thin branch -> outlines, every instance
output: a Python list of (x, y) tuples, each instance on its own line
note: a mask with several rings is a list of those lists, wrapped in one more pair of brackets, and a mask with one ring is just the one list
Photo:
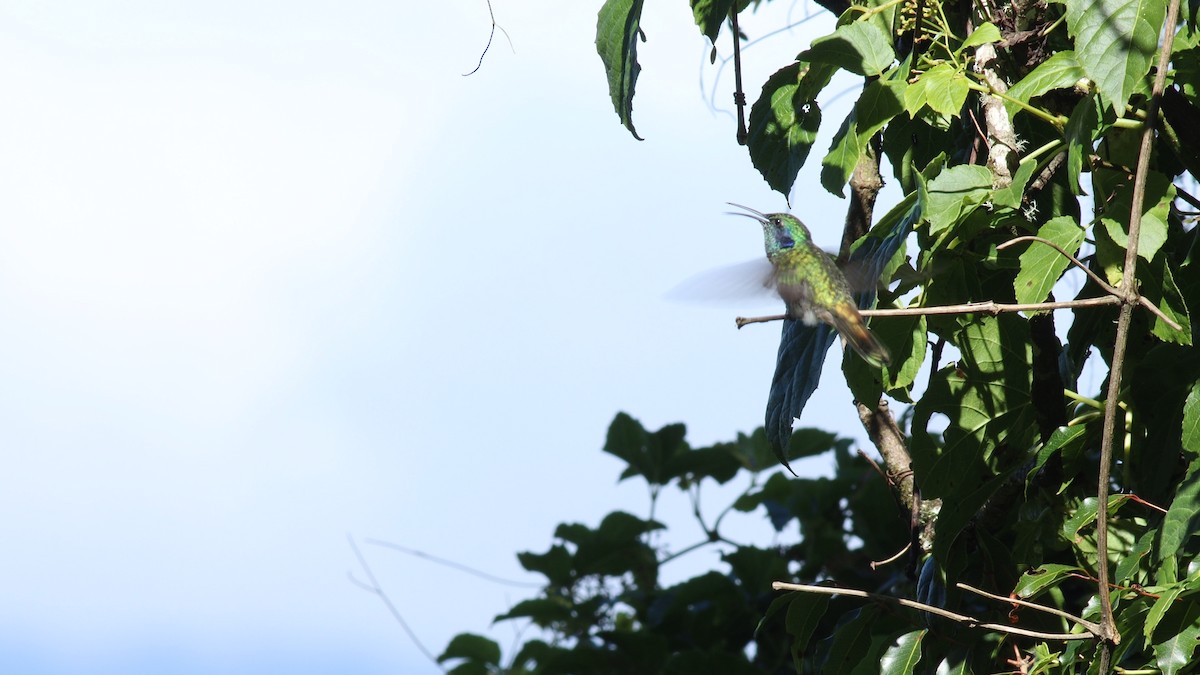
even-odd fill
[(490, 0), (486, 0), (491, 20), (491, 28), (488, 40), (480, 56), (477, 66), (470, 72), (463, 74), (463, 76), (470, 76), (477, 72), (481, 67), (484, 59), (493, 41), (495, 32), (497, 28), (504, 34), (509, 43), (511, 49), (513, 49), (511, 38), (503, 27), (498, 26), (495, 20), (494, 13)]
[[(997, 250), (1003, 250), (1011, 245), (1025, 241), (1036, 241), (1052, 247), (1068, 259), (1076, 266), (1083, 271), (1095, 282), (1110, 295), (1118, 297), (1125, 297), (1121, 291), (1111, 285), (1072, 255), (1051, 241), (1037, 236), (1021, 236), (1005, 242), (997, 246)], [(1182, 327), (1175, 321), (1169, 317), (1144, 296), (1138, 294), (1137, 299), (1138, 303), (1144, 307), (1175, 330), (1181, 331)]]
[(1117, 407), (1133, 308), (1139, 296), (1136, 287), (1136, 270), (1143, 203), (1154, 136), (1154, 123), (1157, 118), (1179, 13), (1179, 0), (1171, 0), (1168, 6), (1163, 40), (1141, 140), (1131, 202), (1128, 241), (1121, 285), (1123, 303), (1119, 313), (1110, 372), (1101, 443), (1101, 452), (1097, 483), (1097, 583), (1101, 608), (1103, 642), (1100, 652), (1101, 673), (1110, 663), (1112, 652), (1111, 645), (1119, 643), (1121, 637), (1115, 623), (1109, 586), (1108, 535), (1108, 500)]
[(1010, 634), (1046, 640), (1093, 640), (1093, 635), (1089, 633), (1051, 633), (1022, 629), (1000, 624), (988, 623), (972, 617), (951, 612), (942, 608), (911, 600), (853, 589), (795, 584), (775, 581), (771, 586), (776, 590), (786, 590), (835, 596), (840, 595), (862, 598), (910, 608), (943, 617), (970, 627), (977, 627)]
[(377, 596), (384, 604), (421, 653), (425, 656), (441, 670), (441, 667), (437, 659), (423, 644), (410, 627), (386, 593), (382, 589), (360, 549), (352, 536), (347, 533), (347, 539), (367, 578), (370, 583), (363, 582), (355, 578), (352, 573), (347, 573), (348, 579), (357, 586), (367, 592)]
[(1007, 596), (1002, 596), (990, 593), (960, 582), (956, 586), (984, 597), (998, 601), (1026, 607), (1064, 618), (1084, 628), (1094, 635), (1099, 635), (1101, 629), (1098, 624), (1055, 608)]
[[(1116, 296), (1108, 295), (1099, 297), (1065, 301), (1006, 304), (987, 301), (954, 305), (889, 309), (861, 310), (860, 314), (864, 317), (878, 317), (970, 314), (975, 313), (995, 315), (1003, 313), (1037, 311), (1067, 308), (1114, 305), (1122, 303), (1122, 299)], [(749, 324), (775, 321), (785, 319), (787, 315), (772, 315), (759, 317), (736, 317), (735, 322), (739, 329)]]
[(438, 557), (421, 551), (383, 540), (368, 538), (363, 543), (391, 549), (461, 571), (491, 582), (511, 586), (529, 588), (542, 588), (542, 583), (516, 581), (499, 577), (450, 560)]
[(879, 567), (889, 564), (898, 560), (910, 550), (912, 546), (911, 542), (905, 545), (900, 551), (886, 559), (879, 561), (872, 561), (868, 564), (872, 570), (876, 570)]

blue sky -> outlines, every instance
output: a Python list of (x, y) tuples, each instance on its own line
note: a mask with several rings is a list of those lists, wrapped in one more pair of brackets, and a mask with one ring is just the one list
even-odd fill
[[(30, 673), (436, 673), (378, 602), (346, 580), (358, 566), (346, 536), (386, 540), (526, 582), (513, 554), (546, 548), (559, 521), (594, 523), (614, 507), (645, 515), (645, 498), (635, 484), (614, 484), (621, 465), (600, 451), (608, 422), (622, 409), (652, 427), (685, 420), (693, 444), (712, 443), (759, 426), (774, 360), (778, 326), (733, 327), (733, 317), (775, 307), (683, 304), (665, 299), (668, 290), (698, 272), (762, 256), (760, 233), (750, 220), (723, 216), (728, 200), (770, 211), (784, 208), (735, 143), (732, 117), (710, 109), (701, 91), (717, 77), (685, 2), (647, 3), (635, 120), (646, 141), (638, 143), (616, 121), (593, 44), (597, 3), (494, 2), (515, 51), (499, 33), (479, 72), (470, 77), (490, 28), (484, 0), (454, 0), (412, 7), (396, 2), (27, 2), (0, 10), (0, 81), (7, 102), (0, 109), (0, 441), (6, 462), (0, 480), (0, 671)], [(527, 594), (376, 546), (362, 546), (377, 576), (419, 637), (436, 654), (457, 631), (486, 632), (508, 645), (516, 627), (490, 620)], [(766, 77), (830, 25), (827, 17), (745, 51), (747, 92), (752, 101)], [(819, 188), (815, 160), (791, 200), (823, 246), (837, 246), (844, 204)], [(834, 355), (807, 420), (862, 438)], [(780, 5), (742, 24), (752, 37), (805, 14), (804, 4)], [(679, 547), (692, 542), (684, 503), (666, 502), (660, 518), (680, 524)], [(715, 550), (684, 558), (666, 573), (678, 578), (717, 562)], [(769, 536), (755, 518), (733, 523), (739, 539)], [(724, 108), (733, 83), (726, 69), (716, 101)]]

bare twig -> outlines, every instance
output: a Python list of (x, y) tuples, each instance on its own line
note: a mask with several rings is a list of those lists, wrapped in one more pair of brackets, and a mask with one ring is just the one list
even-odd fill
[(1046, 640), (1090, 640), (1094, 636), (1089, 633), (1050, 633), (1017, 628), (1001, 624), (983, 622), (973, 617), (952, 612), (942, 608), (911, 600), (853, 589), (796, 584), (775, 581), (772, 585), (773, 589), (794, 591), (835, 596), (840, 595), (862, 598), (910, 608), (936, 615), (972, 627), (983, 628), (994, 631)]
[(440, 668), (439, 664), (436, 658), (424, 645), (416, 635), (378, 582), (360, 549), (352, 536), (348, 534), (347, 539), (369, 582), (364, 582), (354, 577), (352, 573), (347, 573), (348, 579), (354, 584), (363, 590), (377, 596), (384, 604), (397, 622), (423, 655)]
[(496, 22), (491, 2), (487, 0), (487, 4), (491, 21), (491, 28), (488, 40), (480, 56), (477, 66), (470, 72), (463, 74), (463, 76), (469, 76), (474, 74), (481, 68), (483, 60), (491, 46), (497, 27), (504, 34), (512, 49), (512, 43), (511, 39), (504, 28), (499, 26)]
[(889, 564), (899, 559), (912, 548), (912, 543), (908, 543), (898, 552), (886, 559), (879, 561), (872, 561), (868, 564), (872, 570), (874, 570), (881, 566)]
[(510, 586), (530, 588), (541, 588), (542, 584), (538, 583), (517, 581), (503, 578), (475, 569), (465, 565), (414, 549), (390, 542), (372, 538), (365, 538), (364, 543), (391, 549), (461, 571), (491, 582)]
[(1134, 181), (1128, 233), (1129, 238), (1120, 289), (1122, 302), (1115, 336), (1103, 426), (1100, 462), (1097, 485), (1097, 583), (1101, 608), (1102, 642), (1099, 663), (1101, 672), (1106, 672), (1111, 662), (1112, 645), (1119, 643), (1121, 637), (1115, 623), (1109, 585), (1108, 552), (1108, 496), (1118, 399), (1133, 308), (1139, 297), (1136, 287), (1136, 270), (1143, 202), (1158, 109), (1164, 87), (1179, 11), (1179, 0), (1171, 0), (1168, 7), (1157, 69), (1143, 129)]
[(1011, 603), (1055, 615), (1068, 620), (1084, 628), (1094, 635), (1099, 636), (1101, 628), (1098, 624), (1055, 608), (1012, 597), (993, 594), (960, 582), (955, 586), (987, 598), (1006, 603)]

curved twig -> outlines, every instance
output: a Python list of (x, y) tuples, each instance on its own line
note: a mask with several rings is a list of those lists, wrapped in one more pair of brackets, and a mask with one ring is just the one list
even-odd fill
[[(997, 246), (997, 250), (1002, 250), (1014, 244), (1026, 241), (1035, 241), (1050, 246), (1067, 258), (1077, 267), (1082, 270), (1095, 282), (1108, 293), (1119, 298), (1124, 296), (1122, 292), (1110, 284), (1069, 253), (1053, 242), (1038, 236), (1031, 235), (1014, 238)], [(1138, 294), (1137, 302), (1177, 331), (1181, 332), (1182, 328), (1177, 322), (1170, 318), (1144, 296)]]
[(497, 28), (504, 34), (512, 49), (512, 41), (506, 30), (498, 25), (495, 20), (494, 13), (490, 0), (486, 0), (491, 20), (491, 28), (488, 40), (480, 56), (477, 66), (470, 72), (463, 74), (463, 77), (473, 75), (481, 68), (483, 60), (488, 52), (493, 41), (495, 32)]
[(1100, 635), (1100, 626), (1095, 623), (1055, 608), (1030, 602), (1016, 598), (993, 594), (960, 582), (955, 586), (987, 598), (1006, 603), (1014, 604), (1049, 613), (1066, 619), (1086, 629), (1094, 635)]

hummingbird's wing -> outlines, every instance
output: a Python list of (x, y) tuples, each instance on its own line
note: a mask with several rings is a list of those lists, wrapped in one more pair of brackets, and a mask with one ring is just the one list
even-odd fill
[(766, 258), (759, 258), (746, 262), (705, 271), (687, 279), (668, 292), (666, 298), (676, 301), (716, 303), (728, 303), (736, 301), (765, 300), (772, 297), (777, 298), (774, 268)]

